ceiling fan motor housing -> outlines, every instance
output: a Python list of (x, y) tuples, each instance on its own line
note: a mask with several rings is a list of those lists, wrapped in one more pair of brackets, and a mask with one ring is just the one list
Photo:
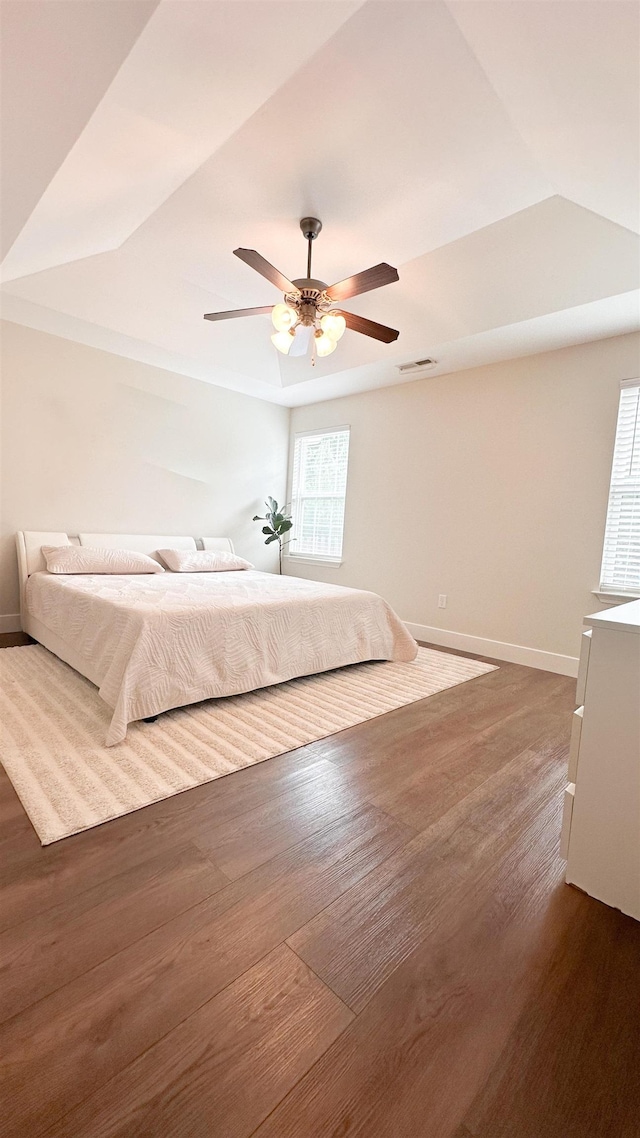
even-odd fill
[(323, 312), (330, 310), (331, 302), (325, 293), (327, 287), (326, 282), (312, 278), (301, 278), (291, 281), (299, 290), (299, 295), (290, 294), (285, 296), (286, 303), (298, 310), (301, 323), (307, 325), (315, 322), (318, 311)]

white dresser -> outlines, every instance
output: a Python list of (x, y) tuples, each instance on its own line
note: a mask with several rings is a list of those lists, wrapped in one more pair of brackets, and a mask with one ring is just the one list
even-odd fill
[(583, 634), (577, 689), (578, 708), (574, 714), (569, 757), (569, 781), (565, 796), (560, 853), (568, 860), (566, 880), (596, 898), (640, 920), (640, 599), (585, 618), (587, 629)]

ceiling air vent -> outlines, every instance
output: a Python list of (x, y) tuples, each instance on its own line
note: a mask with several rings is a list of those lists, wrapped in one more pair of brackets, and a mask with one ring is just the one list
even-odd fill
[(431, 369), (437, 366), (437, 361), (432, 358), (426, 358), (399, 365), (397, 365), (398, 369), (401, 373), (406, 373), (421, 370)]

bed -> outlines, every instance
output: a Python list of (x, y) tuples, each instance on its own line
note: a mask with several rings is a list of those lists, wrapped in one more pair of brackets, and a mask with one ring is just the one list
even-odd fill
[(23, 630), (95, 684), (113, 713), (105, 743), (112, 746), (125, 738), (128, 723), (209, 698), (228, 696), (370, 659), (410, 661), (417, 655), (417, 645), (388, 604), (374, 593), (297, 578), (247, 570), (229, 572), (120, 575), (87, 574), (59, 576), (47, 573), (41, 546), (75, 544), (96, 548), (133, 549), (152, 556), (161, 548), (234, 550), (230, 539), (143, 535), (85, 534), (70, 538), (66, 533), (23, 531), (17, 537)]

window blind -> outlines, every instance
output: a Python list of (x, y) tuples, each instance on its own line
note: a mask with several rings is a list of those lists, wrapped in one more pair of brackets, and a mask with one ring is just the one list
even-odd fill
[(295, 437), (292, 483), (293, 544), (290, 548), (291, 554), (324, 559), (339, 559), (342, 555), (344, 520), (349, 444), (349, 427), (325, 431), (300, 434)]
[(603, 591), (618, 592), (623, 594), (640, 595), (640, 380), (622, 382), (621, 388), (605, 534), (600, 587)]

